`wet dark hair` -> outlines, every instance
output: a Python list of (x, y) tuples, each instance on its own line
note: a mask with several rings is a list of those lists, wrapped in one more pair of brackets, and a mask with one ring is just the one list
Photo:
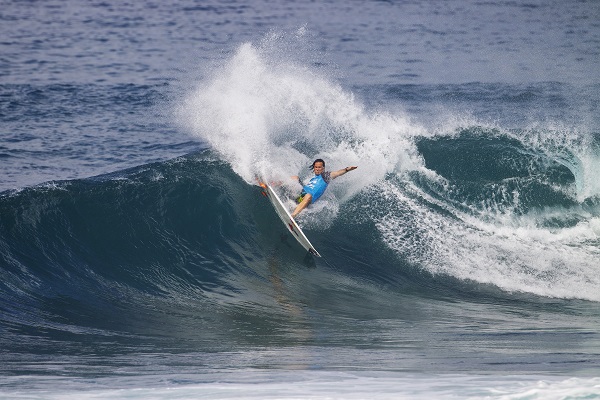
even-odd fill
[(313, 170), (314, 168), (315, 163), (319, 162), (323, 163), (323, 167), (325, 167), (325, 161), (322, 159), (316, 159), (309, 168), (309, 169)]

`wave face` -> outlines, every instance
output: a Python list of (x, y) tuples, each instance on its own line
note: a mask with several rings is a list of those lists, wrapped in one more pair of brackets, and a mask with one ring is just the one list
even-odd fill
[[(227, 296), (235, 288), (225, 281), (228, 272), (243, 273), (252, 267), (244, 264), (244, 259), (256, 257), (254, 223), (249, 218), (245, 204), (251, 197), (252, 190), (239, 182), (231, 172), (217, 161), (196, 161), (192, 158), (157, 164), (95, 179), (55, 182), (16, 192), (7, 192), (2, 198), (1, 244), (2, 248), (2, 302), (5, 321), (11, 325), (69, 332), (112, 336), (114, 330), (148, 333), (153, 322), (163, 326), (171, 308), (179, 312), (206, 297), (205, 293)], [(19, 337), (15, 340), (29, 342), (28, 338)]]

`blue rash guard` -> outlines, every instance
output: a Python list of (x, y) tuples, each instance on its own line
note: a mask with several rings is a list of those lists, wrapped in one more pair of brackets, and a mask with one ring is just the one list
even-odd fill
[(322, 195), (325, 191), (330, 181), (330, 172), (323, 172), (322, 174), (314, 176), (303, 188), (302, 192), (300, 196), (303, 197), (306, 193), (311, 194), (312, 198), (311, 202), (317, 201)]

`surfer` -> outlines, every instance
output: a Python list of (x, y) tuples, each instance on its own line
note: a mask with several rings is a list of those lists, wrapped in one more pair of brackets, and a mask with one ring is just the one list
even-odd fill
[[(325, 171), (325, 161), (321, 159), (316, 159), (309, 168), (314, 171), (315, 175), (306, 185), (303, 185), (302, 191), (296, 200), (298, 204), (291, 216), (294, 218), (304, 209), (310, 204), (318, 200), (325, 191), (330, 181), (344, 174), (357, 168), (357, 166), (352, 166), (332, 172)], [(301, 180), (296, 175), (293, 179), (297, 179), (302, 184)]]

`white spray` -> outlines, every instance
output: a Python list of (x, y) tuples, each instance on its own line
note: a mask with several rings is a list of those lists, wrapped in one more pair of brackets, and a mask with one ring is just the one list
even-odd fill
[(420, 130), (402, 118), (379, 113), (368, 113), (352, 94), (309, 68), (282, 60), (273, 41), (281, 40), (276, 37), (257, 46), (249, 43), (241, 45), (233, 57), (187, 98), (178, 111), (178, 117), (193, 134), (205, 141), (225, 159), (239, 175), (249, 183), (255, 183), (255, 177), (284, 181), (292, 175), (308, 176), (308, 167), (316, 157), (325, 159), (329, 171), (351, 165), (358, 165), (359, 169), (344, 177), (344, 184), (332, 185), (330, 192), (343, 201), (366, 187), (383, 179), (386, 173), (419, 167), (420, 162), (410, 137)]

